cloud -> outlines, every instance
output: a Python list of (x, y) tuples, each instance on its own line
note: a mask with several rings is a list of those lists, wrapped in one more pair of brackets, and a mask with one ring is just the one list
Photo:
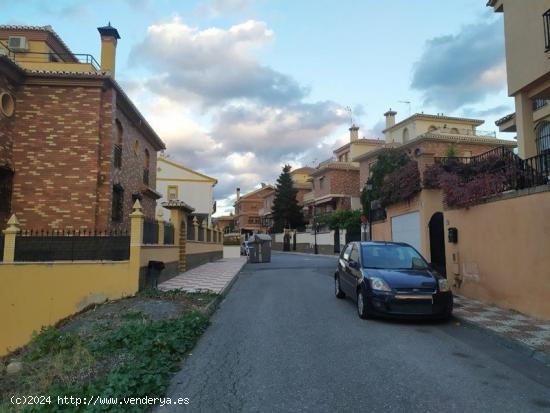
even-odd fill
[(506, 70), (502, 19), (489, 18), (487, 21), (465, 26), (456, 35), (449, 35), (433, 38), (427, 42), (424, 52), (415, 66), (411, 87), (423, 92), (424, 104), (452, 112), (466, 104), (472, 104), (483, 100), (487, 95), (499, 92), (506, 87)]
[(465, 107), (463, 110), (464, 116), (469, 117), (477, 117), (483, 119), (487, 117), (498, 116), (508, 114), (514, 111), (514, 109), (512, 106), (503, 104), (504, 105), (500, 105), (490, 108), (481, 110), (469, 107)]
[[(151, 72), (143, 79), (127, 79), (123, 82), (127, 90), (167, 145), (167, 152), (173, 159), (218, 179), (214, 192), (221, 213), (227, 212), (226, 207), (232, 205), (235, 188), (240, 187), (244, 193), (254, 189), (262, 182), (273, 182), (287, 163), (298, 166), (330, 157), (336, 141), (334, 134), (349, 121), (349, 113), (337, 102), (306, 100), (309, 90), (290, 76), (260, 63), (254, 53), (270, 43), (274, 35), (264, 22), (250, 20), (224, 29), (216, 27), (201, 29), (188, 26), (177, 17), (170, 21), (150, 26), (144, 39), (131, 50), (130, 57), (132, 64), (140, 66)], [(353, 110), (359, 113), (364, 109), (358, 107)]]
[(308, 94), (308, 88), (301, 86), (291, 77), (259, 63), (253, 55), (253, 51), (269, 43), (273, 37), (273, 33), (264, 22), (251, 20), (233, 26), (226, 30), (218, 28), (210, 28), (202, 30), (188, 26), (176, 17), (170, 22), (149, 26), (145, 40), (131, 48), (130, 59), (132, 64), (145, 66), (158, 74), (150, 79), (147, 85), (152, 92), (186, 101), (197, 101), (207, 107), (219, 105), (234, 99), (249, 99), (268, 104), (284, 104), (298, 101)]
[(217, 17), (221, 15), (233, 13), (241, 11), (247, 8), (250, 4), (250, 0), (212, 0), (202, 3), (199, 7), (199, 11), (204, 12), (212, 17)]

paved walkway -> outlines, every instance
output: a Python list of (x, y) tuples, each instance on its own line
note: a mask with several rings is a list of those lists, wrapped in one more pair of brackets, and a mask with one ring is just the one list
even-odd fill
[(550, 363), (550, 321), (543, 321), (532, 318), (516, 312), (485, 304), (476, 300), (455, 295), (455, 304), (454, 315), (459, 318), (476, 325), (482, 327), (516, 342), (525, 348), (531, 350), (534, 357), (544, 359), (545, 362)]
[(160, 284), (158, 288), (165, 291), (169, 290), (178, 289), (190, 292), (209, 291), (220, 294), (239, 272), (246, 262), (246, 257), (223, 259), (196, 267), (173, 278)]

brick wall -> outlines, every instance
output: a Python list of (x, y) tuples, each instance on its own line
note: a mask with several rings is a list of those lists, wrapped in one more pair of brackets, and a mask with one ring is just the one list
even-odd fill
[[(334, 169), (332, 170), (326, 170), (323, 176), (315, 177), (314, 194), (316, 198), (332, 194), (343, 194), (356, 197), (360, 195), (359, 184), (359, 170), (344, 170)], [(324, 177), (324, 182), (321, 188), (320, 182), (322, 177)]]
[[(13, 161), (15, 173), (12, 209), (17, 215), (23, 227), (36, 229), (47, 228), (76, 228), (103, 229), (112, 227), (111, 219), (112, 193), (113, 184), (120, 183), (124, 188), (124, 221), (120, 226), (128, 228), (132, 202), (132, 194), (140, 192), (144, 186), (142, 182), (145, 148), (150, 152), (150, 187), (154, 188), (156, 180), (156, 152), (122, 111), (117, 108), (116, 94), (112, 88), (104, 89), (104, 82), (99, 81), (83, 85), (64, 85), (61, 81), (55, 84), (38, 84), (28, 82), (22, 86), (18, 94), (13, 129), (15, 140), (13, 148)], [(123, 124), (124, 132), (122, 169), (114, 171), (113, 159), (116, 118)], [(155, 199), (143, 196), (143, 213), (150, 218), (154, 217)], [(134, 154), (134, 148), (136, 140), (138, 144)]]

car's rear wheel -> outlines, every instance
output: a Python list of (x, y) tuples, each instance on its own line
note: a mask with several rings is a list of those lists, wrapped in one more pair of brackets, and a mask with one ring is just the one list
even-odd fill
[(365, 319), (369, 318), (369, 313), (368, 315), (367, 309), (366, 300), (362, 291), (360, 288), (357, 292), (357, 310), (358, 314), (361, 319)]
[(345, 294), (341, 289), (339, 277), (338, 275), (335, 275), (335, 296), (340, 299), (341, 299), (345, 298)]

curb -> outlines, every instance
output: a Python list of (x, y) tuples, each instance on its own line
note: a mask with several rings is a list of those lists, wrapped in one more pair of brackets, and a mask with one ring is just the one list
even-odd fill
[(287, 254), (304, 256), (330, 257), (337, 258), (339, 255), (335, 253), (336, 254), (331, 255), (327, 254), (318, 254), (308, 253), (289, 251), (275, 251), (274, 249), (273, 253)]
[(453, 318), (468, 326), (477, 330), (488, 334), (494, 338), (497, 338), (502, 341), (504, 346), (508, 348), (519, 352), (544, 364), (550, 367), (550, 354), (548, 353), (537, 350), (517, 340), (491, 330), (465, 318), (453, 314)]
[(247, 263), (247, 261), (244, 261), (243, 264), (232, 279), (228, 282), (221, 292), (217, 295), (215, 299), (212, 301), (202, 310), (204, 314), (209, 317), (216, 311), (218, 307), (239, 277), (242, 270)]

